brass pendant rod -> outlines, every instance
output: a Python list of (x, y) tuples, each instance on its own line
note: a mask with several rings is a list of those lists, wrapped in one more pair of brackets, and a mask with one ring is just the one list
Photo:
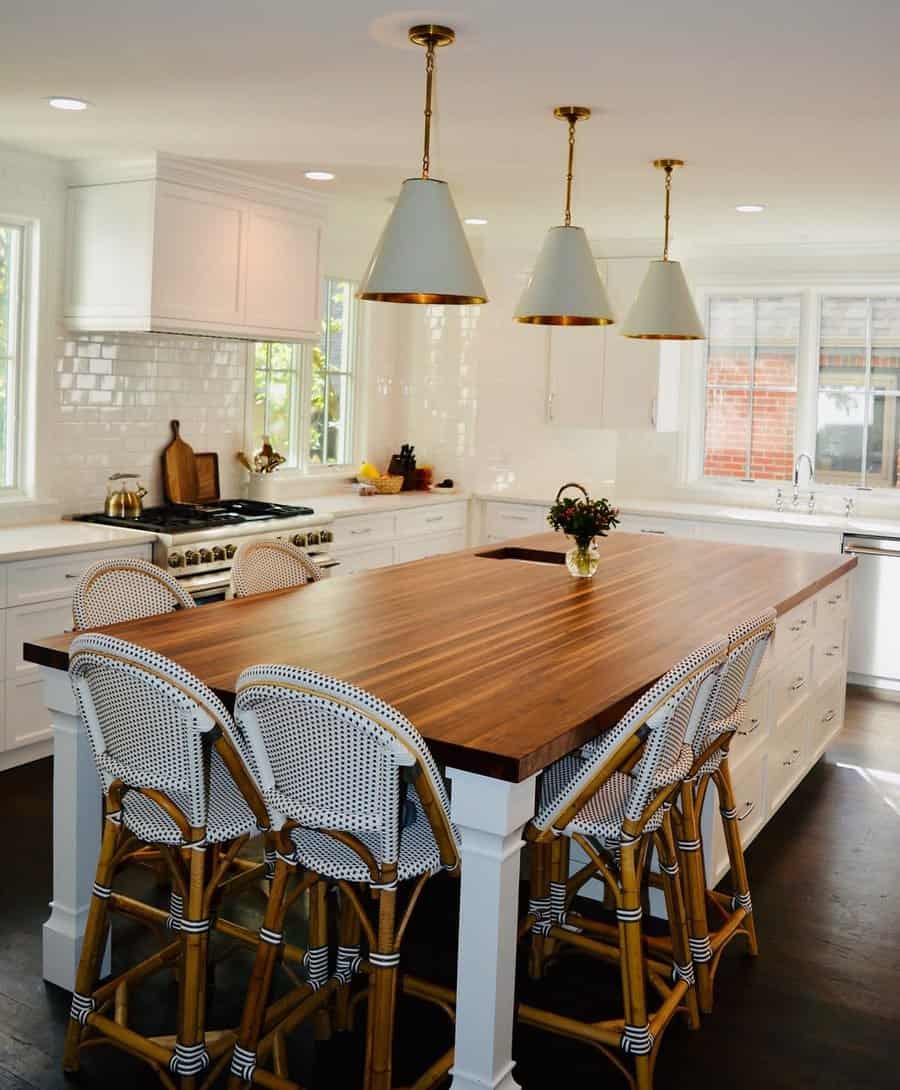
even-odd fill
[(576, 118), (570, 115), (568, 129), (568, 160), (566, 180), (566, 191), (565, 202), (564, 223), (566, 227), (571, 227), (571, 201), (574, 165), (575, 137), (575, 132)]
[(665, 206), (664, 229), (664, 240), (663, 261), (669, 260), (669, 241), (670, 219), (670, 201), (671, 193), (672, 165), (667, 165), (665, 168)]
[(429, 39), (427, 44), (426, 57), (426, 90), (424, 116), (425, 120), (424, 133), (424, 143), (422, 165), (422, 176), (425, 180), (429, 177), (430, 161), (430, 145), (432, 110), (432, 102), (435, 64), (435, 43), (433, 39)]
[(678, 159), (667, 158), (654, 160), (653, 165), (658, 169), (662, 169), (665, 173), (665, 204), (663, 261), (669, 261), (670, 212), (672, 174), (674, 169), (683, 166), (684, 162)]

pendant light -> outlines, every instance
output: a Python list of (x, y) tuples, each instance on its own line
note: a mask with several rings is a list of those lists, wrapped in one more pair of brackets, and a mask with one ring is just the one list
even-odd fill
[(451, 28), (428, 24), (409, 29), (409, 40), (426, 48), (426, 79), (424, 145), (421, 177), (405, 180), (394, 208), (379, 241), (358, 293), (360, 299), (399, 303), (464, 305), (485, 303), (487, 298), (447, 183), (430, 177), (430, 145), (435, 58), (435, 49), (452, 44), (456, 35)]
[(684, 165), (683, 161), (676, 159), (658, 159), (652, 164), (665, 172), (665, 222), (663, 259), (651, 262), (637, 297), (622, 328), (623, 335), (629, 338), (663, 340), (703, 340), (706, 334), (694, 304), (680, 263), (669, 259), (669, 237), (671, 181), (673, 169)]
[(535, 265), (533, 273), (520, 299), (514, 314), (515, 320), (521, 323), (582, 326), (608, 325), (614, 322), (614, 316), (584, 230), (571, 224), (571, 205), (576, 123), (591, 116), (590, 108), (581, 106), (561, 106), (554, 109), (554, 117), (568, 122), (568, 165), (567, 169), (564, 223), (549, 230)]

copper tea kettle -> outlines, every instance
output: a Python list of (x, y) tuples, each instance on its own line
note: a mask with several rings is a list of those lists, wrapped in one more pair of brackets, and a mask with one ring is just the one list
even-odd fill
[[(104, 506), (105, 515), (112, 518), (133, 519), (139, 518), (143, 511), (142, 499), (147, 494), (147, 490), (141, 485), (137, 474), (125, 473), (116, 473), (109, 477), (107, 483), (107, 493)], [(128, 482), (135, 482), (133, 488)]]

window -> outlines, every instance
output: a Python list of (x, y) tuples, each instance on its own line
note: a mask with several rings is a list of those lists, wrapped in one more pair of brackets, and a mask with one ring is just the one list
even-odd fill
[(788, 479), (792, 474), (797, 411), (799, 352), (802, 296), (720, 296), (711, 297), (708, 302), (707, 321), (703, 474), (707, 477), (747, 480)]
[(353, 405), (356, 373), (357, 319), (356, 283), (345, 280), (328, 279), (324, 282), (322, 332), (318, 344), (306, 345), (260, 342), (254, 346), (252, 438), (255, 450), (261, 445), (263, 436), (267, 435), (274, 448), (285, 456), (287, 467), (312, 470), (319, 466), (347, 465), (354, 461), (353, 438)]
[(816, 474), (819, 481), (866, 487), (897, 488), (900, 464), (897, 419), (898, 380), (900, 376), (900, 298), (824, 296), (820, 302), (816, 447)]
[(24, 227), (0, 223), (0, 487), (7, 488), (15, 486), (17, 478), (19, 384), (21, 379), (22, 361), (21, 343)]

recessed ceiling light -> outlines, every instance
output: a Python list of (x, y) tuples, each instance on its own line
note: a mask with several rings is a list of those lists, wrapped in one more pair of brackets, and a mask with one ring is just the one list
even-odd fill
[(476, 217), (469, 217), (464, 219), (465, 224), (474, 226), (477, 225), (485, 225), (489, 222), (486, 218)]
[(90, 104), (86, 101), (81, 99), (64, 96), (53, 96), (48, 99), (48, 102), (51, 107), (62, 110), (75, 111), (81, 111), (87, 109)]
[(317, 181), (329, 181), (334, 180), (335, 174), (331, 172), (322, 170), (311, 170), (305, 172), (305, 176), (308, 180)]
[(735, 207), (735, 210), (740, 213), (760, 213), (764, 211), (766, 207), (764, 204), (750, 203), (748, 204), (740, 204)]

